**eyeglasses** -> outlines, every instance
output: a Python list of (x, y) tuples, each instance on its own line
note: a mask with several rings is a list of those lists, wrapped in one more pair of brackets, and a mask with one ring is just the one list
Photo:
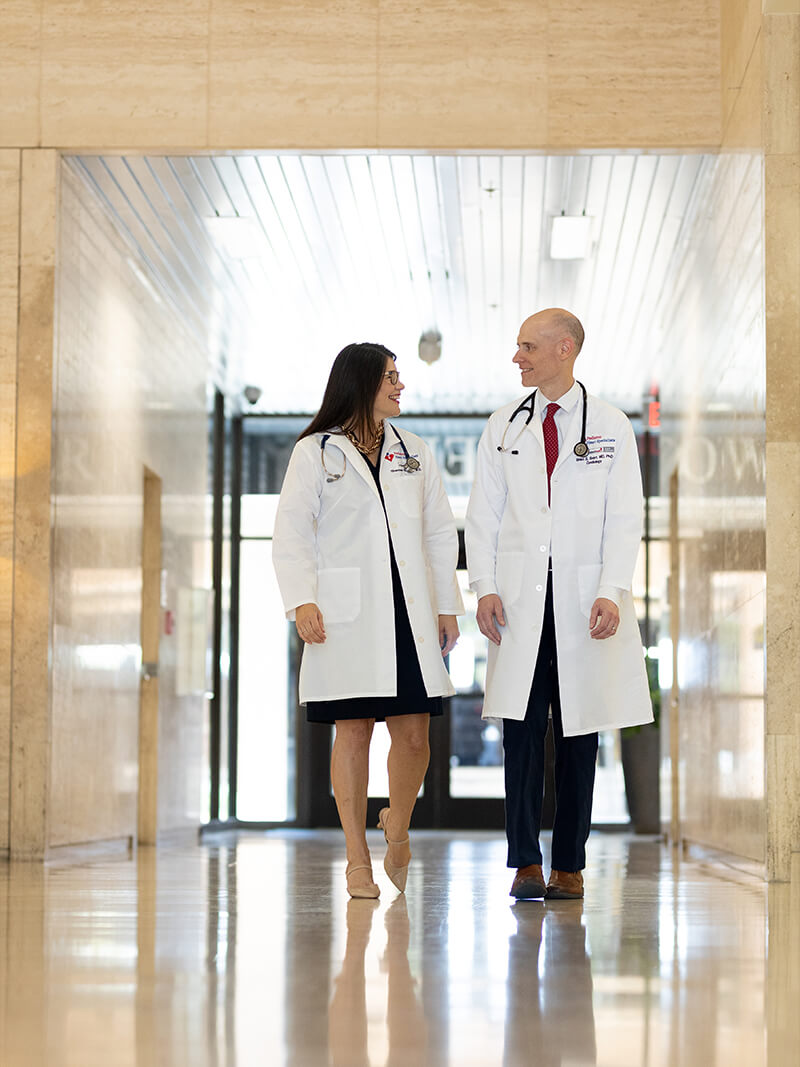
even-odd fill
[(383, 377), (388, 379), (393, 386), (398, 384), (399, 378), (399, 374), (397, 370), (393, 370), (385, 373)]

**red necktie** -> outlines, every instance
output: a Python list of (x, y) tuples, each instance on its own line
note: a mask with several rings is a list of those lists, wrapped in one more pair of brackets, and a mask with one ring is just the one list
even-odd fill
[(543, 422), (543, 433), (548, 481), (548, 504), (550, 504), (550, 478), (558, 457), (558, 434), (554, 418), (555, 412), (560, 409), (558, 403), (548, 403), (546, 411), (546, 416)]

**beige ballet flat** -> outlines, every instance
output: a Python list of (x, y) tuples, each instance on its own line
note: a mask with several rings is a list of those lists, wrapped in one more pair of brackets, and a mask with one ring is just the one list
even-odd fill
[(350, 896), (357, 899), (376, 899), (380, 894), (379, 886), (372, 881), (367, 885), (357, 885), (351, 886), (350, 881), (350, 876), (357, 871), (364, 870), (372, 871), (371, 865), (348, 865), (346, 869), (347, 890)]
[(389, 862), (389, 847), (409, 844), (409, 836), (399, 842), (390, 840), (386, 831), (385, 820), (391, 810), (387, 807), (380, 810), (378, 822), (378, 828), (382, 830), (388, 847), (384, 861), (384, 869), (391, 882), (402, 894), (405, 890), (408, 871), (408, 862), (403, 866), (395, 866)]

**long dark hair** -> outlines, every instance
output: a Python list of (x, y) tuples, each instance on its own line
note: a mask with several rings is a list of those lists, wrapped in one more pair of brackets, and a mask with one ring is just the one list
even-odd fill
[(298, 440), (318, 432), (325, 432), (337, 427), (351, 429), (364, 440), (376, 431), (373, 416), (376, 395), (382, 383), (387, 357), (395, 361), (396, 355), (379, 343), (352, 343), (342, 349), (334, 360), (319, 411), (299, 436)]

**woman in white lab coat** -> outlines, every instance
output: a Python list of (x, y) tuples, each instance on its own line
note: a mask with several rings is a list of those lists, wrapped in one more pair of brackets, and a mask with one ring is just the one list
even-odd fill
[(408, 826), (429, 759), (428, 732), (430, 715), (442, 715), (442, 698), (454, 692), (443, 661), (458, 637), (456, 615), (464, 611), (456, 576), (457, 532), (433, 454), (421, 438), (386, 421), (399, 413), (402, 389), (393, 354), (381, 344), (346, 345), (333, 364), (320, 411), (301, 434), (291, 456), (279, 502), (273, 540), (273, 560), (285, 609), (305, 644), (300, 673), (300, 696), (310, 722), (336, 723), (330, 776), (347, 847), (347, 889), (353, 897), (378, 897), (365, 834), (369, 746), (375, 722), (385, 720), (392, 740), (388, 760), (390, 804), (380, 812), (379, 824), (388, 843), (384, 866), (393, 884), (403, 892), (410, 858)]

